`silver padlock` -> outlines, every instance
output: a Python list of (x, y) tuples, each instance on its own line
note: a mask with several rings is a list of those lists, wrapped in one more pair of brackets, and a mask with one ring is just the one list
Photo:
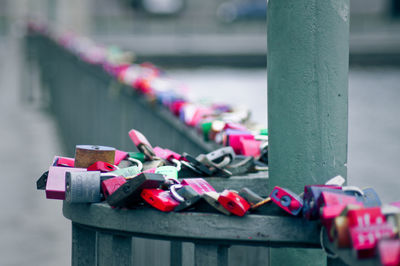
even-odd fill
[(101, 175), (99, 171), (90, 171), (88, 172), (66, 172), (65, 178), (66, 182), (65, 187), (66, 185), (65, 193), (66, 197), (65, 200), (70, 203), (95, 203), (101, 201), (101, 193), (100, 189), (101, 181)]

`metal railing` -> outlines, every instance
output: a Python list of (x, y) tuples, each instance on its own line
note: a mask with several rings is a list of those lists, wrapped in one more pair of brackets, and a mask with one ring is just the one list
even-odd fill
[[(72, 265), (229, 265), (268, 265), (268, 247), (320, 248), (320, 229), (317, 223), (286, 216), (269, 205), (268, 213), (261, 215), (252, 214), (241, 218), (208, 213), (163, 213), (152, 209), (120, 210), (114, 209), (106, 204), (69, 204), (64, 201), (63, 210), (64, 216), (72, 221)], [(186, 126), (160, 106), (152, 105), (130, 88), (118, 83), (99, 67), (87, 64), (57, 45), (51, 40), (39, 35), (31, 35), (26, 38), (30, 65), (38, 68), (45, 93), (49, 95), (52, 110), (57, 120), (64, 138), (68, 153), (72, 155), (75, 144), (98, 144), (112, 146), (125, 150), (131, 150), (132, 145), (126, 135), (130, 128), (136, 128), (143, 132), (152, 143), (181, 152), (185, 151), (195, 154), (211, 151), (217, 146), (203, 141), (194, 130)], [(268, 178), (265, 174), (224, 178), (208, 178), (209, 183), (219, 192), (225, 188), (238, 190), (245, 186), (264, 196), (269, 193)], [(328, 259), (328, 265), (340, 265), (341, 260)], [(142, 238), (162, 240), (148, 245)], [(242, 261), (237, 257), (245, 257)]]

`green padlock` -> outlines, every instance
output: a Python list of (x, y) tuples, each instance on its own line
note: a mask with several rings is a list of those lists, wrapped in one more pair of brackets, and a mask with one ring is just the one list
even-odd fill
[(165, 177), (169, 179), (178, 179), (178, 171), (176, 167), (174, 166), (161, 166), (156, 169), (155, 173), (161, 174)]
[(204, 140), (207, 141), (209, 140), (209, 133), (211, 129), (212, 125), (212, 122), (205, 122), (204, 124), (203, 122), (201, 126)]
[(265, 129), (261, 129), (259, 132), (259, 136), (260, 135), (268, 136), (268, 129), (267, 128), (263, 128)]
[(108, 173), (110, 174), (118, 176), (122, 176), (127, 178), (128, 177), (132, 177), (138, 175), (141, 171), (140, 167), (136, 166), (130, 166), (132, 167), (121, 168), (117, 170)]
[(128, 152), (129, 156), (129, 158), (132, 158), (140, 161), (143, 162), (145, 161), (145, 154), (144, 154), (140, 152)]

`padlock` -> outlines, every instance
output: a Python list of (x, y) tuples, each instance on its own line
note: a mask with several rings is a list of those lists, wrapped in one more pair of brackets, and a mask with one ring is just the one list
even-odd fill
[(379, 207), (371, 207), (369, 208), (365, 208), (353, 210), (349, 210), (347, 213), (349, 228), (359, 226), (368, 226), (376, 224), (382, 224), (386, 222), (386, 220)]
[(117, 189), (125, 183), (126, 183), (126, 179), (124, 177), (120, 176), (112, 178), (105, 180), (104, 179), (101, 183), (102, 191), (105, 198), (106, 199), (107, 199), (109, 195), (113, 194)]
[(38, 190), (45, 190), (46, 188), (47, 180), (49, 171), (45, 171), (47, 172), (44, 172), (41, 176), (36, 182), (37, 191)]
[(241, 139), (245, 139), (254, 140), (254, 137), (250, 132), (237, 130), (229, 129), (228, 129), (224, 131), (223, 141), (223, 145), (226, 146), (231, 146), (234, 150), (236, 155), (237, 154), (241, 154), (241, 148), (242, 146), (240, 141)]
[(381, 201), (378, 195), (374, 189), (372, 188), (366, 188), (362, 190), (363, 194), (358, 196), (358, 200), (363, 203), (364, 206), (367, 207), (378, 207), (382, 205)]
[(67, 171), (65, 175), (65, 200), (70, 203), (95, 203), (101, 201), (101, 195), (100, 188), (101, 184), (100, 173), (99, 171), (77, 172), (71, 172)]
[(180, 165), (180, 160), (185, 160), (184, 157), (179, 154), (168, 149), (164, 149), (157, 146), (153, 149), (157, 157), (158, 157), (165, 160), (175, 164), (178, 165)]
[(390, 223), (395, 229), (396, 227), (396, 232), (399, 238), (400, 236), (400, 213), (392, 213), (386, 216), (385, 217), (388, 223)]
[(351, 241), (349, 233), (348, 222), (348, 218), (345, 216), (339, 216), (335, 218), (334, 218), (330, 234), (330, 239), (333, 239), (335, 244), (337, 248), (350, 248), (351, 246)]
[(200, 177), (204, 176), (204, 174), (191, 165), (189, 162), (185, 161), (180, 161), (180, 169), (178, 173), (178, 177), (179, 179), (186, 178)]
[(75, 161), (73, 158), (64, 157), (58, 156), (56, 156), (56, 158), (53, 164), (53, 166), (70, 167), (74, 167)]
[(136, 176), (140, 173), (142, 169), (141, 169), (137, 166), (130, 166), (132, 167), (122, 168), (118, 169), (111, 172), (108, 172), (111, 174), (115, 176), (122, 176), (126, 178), (130, 178)]
[(209, 160), (205, 154), (201, 154), (196, 157), (197, 161), (201, 163), (209, 169), (213, 174), (213, 176), (230, 177), (232, 174), (229, 170), (225, 169), (225, 166), (228, 165), (231, 160), (229, 156), (225, 156), (223, 160), (219, 163), (215, 163)]
[(378, 241), (383, 238), (390, 238), (394, 237), (394, 232), (392, 226), (387, 223), (380, 223), (382, 224), (377, 224), (366, 226), (357, 226), (349, 228), (350, 237), (352, 242), (353, 249), (356, 253), (358, 259), (373, 257), (375, 254)]
[(189, 154), (185, 153), (183, 153), (184, 158), (197, 170), (207, 176), (212, 176), (213, 174), (213, 173), (207, 166), (200, 162), (195, 158)]
[[(236, 155), (234, 152), (233, 148), (228, 146), (229, 147), (223, 147), (213, 151), (205, 155), (209, 161), (213, 162), (214, 163), (219, 164), (227, 157), (230, 159), (229, 162), (233, 161), (235, 159)], [(224, 167), (226, 165), (221, 165), (221, 167)]]
[(351, 247), (351, 242), (349, 233), (348, 222), (347, 214), (349, 210), (354, 210), (364, 208), (359, 204), (361, 203), (359, 203), (355, 205), (353, 204), (349, 204), (342, 210), (341, 214), (333, 219), (333, 222), (331, 227), (329, 231), (327, 231), (329, 234), (329, 239), (333, 239), (336, 246), (336, 247), (341, 248), (347, 248)]
[(215, 141), (216, 140), (216, 136), (222, 132), (225, 128), (226, 127), (226, 123), (224, 121), (220, 120), (215, 120), (211, 122), (210, 128), (208, 132), (207, 139)]
[(179, 204), (179, 202), (174, 199), (169, 192), (170, 191), (165, 191), (161, 189), (143, 189), (141, 193), (141, 197), (148, 203), (155, 208), (161, 211), (165, 212), (169, 212), (174, 210)]
[(117, 165), (119, 165), (121, 161), (126, 159), (129, 155), (128, 153), (117, 149), (116, 148), (115, 153), (114, 164)]
[(157, 188), (161, 186), (165, 182), (165, 178), (159, 174), (142, 173), (134, 178), (129, 179), (119, 188), (111, 195), (107, 198), (107, 202), (114, 207), (131, 207), (141, 201), (140, 194), (143, 189), (148, 188)]
[(261, 144), (260, 149), (260, 155), (258, 159), (259, 160), (264, 163), (268, 165), (268, 142), (265, 142)]
[(190, 120), (186, 120), (186, 124), (190, 126), (194, 127), (199, 124), (202, 120), (203, 119), (214, 114), (214, 112), (211, 108), (203, 106), (198, 106), (195, 110), (193, 115)]
[(87, 171), (92, 171), (109, 172), (114, 171), (118, 169), (118, 168), (111, 164), (104, 162), (98, 161), (91, 165), (87, 168)]
[(115, 154), (115, 148), (103, 146), (91, 145), (77, 145), (75, 151), (75, 164), (74, 164), (76, 168), (86, 168), (98, 161), (108, 162), (106, 163), (114, 164)]
[(133, 129), (129, 131), (129, 136), (139, 151), (145, 154), (148, 160), (153, 160), (153, 157), (155, 157), (155, 154), (152, 147), (146, 137), (140, 132), (136, 130)]
[(231, 172), (233, 176), (243, 175), (254, 171), (255, 169), (254, 161), (254, 157), (250, 156), (236, 155), (234, 160), (229, 164), (226, 167), (227, 170)]
[(210, 206), (215, 210), (226, 215), (231, 215), (231, 212), (229, 211), (218, 201), (220, 194), (215, 191), (211, 191), (207, 192), (202, 193), (202, 197), (205, 201)]
[(201, 195), (205, 193), (206, 192), (216, 192), (215, 190), (205, 179), (201, 178), (186, 178), (188, 179), (183, 179), (181, 183), (184, 186), (189, 186), (193, 188), (197, 193)]
[(165, 165), (165, 161), (161, 159), (156, 159), (156, 157), (154, 157), (153, 160), (150, 160), (143, 163), (143, 167), (142, 171), (145, 171), (150, 169), (157, 168), (161, 167)]
[(183, 186), (182, 187), (182, 184), (180, 189), (176, 191), (174, 190), (174, 186), (171, 186), (170, 192), (172, 197), (181, 203), (173, 210), (178, 212), (184, 210), (205, 211), (204, 206), (205, 202), (200, 202), (204, 200), (200, 194), (195, 191), (192, 187), (187, 185)]
[(46, 198), (51, 199), (55, 199), (64, 200), (65, 198), (65, 175), (67, 171), (71, 172), (76, 171), (81, 172), (87, 170), (84, 168), (77, 168), (65, 167), (51, 166), (49, 169), (46, 186)]
[[(328, 233), (330, 232), (333, 225), (333, 219), (339, 215), (345, 208), (349, 204), (358, 204), (363, 207), (362, 203), (358, 202), (355, 196), (351, 196), (340, 193), (335, 192), (323, 191), (319, 197), (317, 205), (320, 206), (320, 216), (322, 224), (326, 227)], [(333, 240), (332, 235), (328, 234), (329, 240), (331, 241)]]
[(200, 124), (200, 130), (202, 134), (204, 141), (208, 141), (210, 140), (209, 136), (212, 124), (212, 121), (206, 121), (208, 120), (204, 121)]
[(178, 169), (176, 167), (172, 166), (163, 166), (156, 168), (155, 173), (162, 174), (165, 178), (170, 179), (178, 179)]
[(252, 156), (255, 158), (259, 158), (261, 154), (260, 148), (262, 144), (262, 141), (254, 140), (256, 139), (251, 139), (241, 138), (240, 141), (240, 154), (247, 156)]
[(303, 201), (298, 195), (291, 191), (287, 189), (279, 188), (281, 187), (276, 186), (272, 191), (270, 195), (271, 200), (276, 204), (282, 209), (286, 211), (286, 212), (295, 216), (299, 214), (302, 209), (303, 205)]
[(320, 196), (323, 191), (329, 191), (333, 192), (338, 190), (341, 191), (342, 186), (326, 185), (306, 185), (304, 188), (304, 194), (303, 198), (304, 200), (303, 213), (303, 217), (310, 220), (314, 220), (319, 218), (319, 208), (318, 201)]
[(250, 208), (250, 204), (243, 198), (236, 193), (236, 192), (228, 190), (224, 190), (219, 196), (218, 201), (223, 207), (233, 214), (234, 214), (238, 216), (244, 216), (246, 213)]
[(170, 110), (175, 116), (179, 116), (184, 105), (185, 105), (188, 103), (184, 100), (176, 100), (172, 102), (169, 108), (170, 108)]
[(252, 207), (258, 203), (264, 200), (265, 199), (261, 197), (253, 191), (246, 187), (245, 187), (241, 189), (238, 194), (246, 200), (250, 205)]
[(146, 155), (144, 153), (140, 152), (129, 152), (128, 154), (128, 158), (129, 158), (133, 159), (138, 160), (143, 163), (146, 159)]
[(378, 244), (378, 249), (380, 260), (382, 266), (396, 266), (400, 265), (400, 240), (398, 239), (381, 239)]

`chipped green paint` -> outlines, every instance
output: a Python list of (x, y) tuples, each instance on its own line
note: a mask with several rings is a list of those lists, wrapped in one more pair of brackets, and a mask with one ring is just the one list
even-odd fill
[[(300, 194), (306, 184), (323, 183), (335, 175), (347, 176), (348, 89), (349, 21), (349, 0), (269, 0), (267, 20), (268, 28), (268, 108), (270, 189), (279, 184)], [(321, 253), (303, 255), (303, 250), (283, 249), (271, 249), (271, 265), (321, 265)]]

